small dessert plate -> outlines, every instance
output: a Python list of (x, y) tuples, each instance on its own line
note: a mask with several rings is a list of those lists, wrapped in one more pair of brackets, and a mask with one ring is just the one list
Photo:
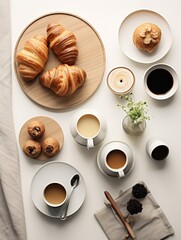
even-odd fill
[(51, 163), (47, 163), (38, 169), (34, 176), (32, 180), (31, 187), (31, 194), (32, 200), (37, 209), (42, 213), (50, 217), (55, 218), (60, 218), (61, 208), (64, 206), (55, 208), (48, 207), (44, 201), (43, 197), (43, 192), (46, 185), (50, 182), (60, 182), (64, 185), (67, 190), (67, 194), (69, 194), (71, 189), (70, 181), (73, 175), (77, 174), (77, 172), (80, 176), (80, 180), (78, 185), (72, 195), (67, 214), (67, 216), (69, 216), (75, 213), (82, 205), (84, 201), (86, 193), (86, 189), (85, 184), (83, 178), (76, 168), (66, 163), (60, 162), (49, 162)]
[[(122, 51), (127, 57), (137, 62), (147, 64), (152, 63), (159, 60), (165, 56), (167, 54), (171, 47), (172, 41), (172, 37), (171, 30), (167, 21), (159, 14), (153, 11), (144, 9), (143, 10), (139, 10), (131, 13), (124, 19), (120, 26), (118, 34), (119, 43)], [(162, 33), (161, 40), (157, 48), (152, 53), (148, 53), (144, 51), (137, 49), (133, 42), (132, 38), (135, 28), (139, 26), (140, 24), (148, 22), (153, 23), (157, 25), (161, 30)]]
[[(43, 116), (36, 116), (26, 121), (21, 128), (19, 134), (19, 143), (22, 150), (25, 143), (27, 141), (31, 139), (30, 135), (28, 133), (27, 128), (28, 124), (32, 121), (41, 121), (44, 123), (45, 127), (45, 132), (43, 136), (38, 140), (42, 145), (43, 140), (48, 137), (53, 137), (57, 139), (60, 145), (60, 150), (62, 149), (64, 141), (64, 136), (63, 131), (61, 127), (58, 122), (57, 122), (51, 118)], [(42, 151), (41, 154), (34, 160), (50, 160), (50, 157), (47, 157)]]

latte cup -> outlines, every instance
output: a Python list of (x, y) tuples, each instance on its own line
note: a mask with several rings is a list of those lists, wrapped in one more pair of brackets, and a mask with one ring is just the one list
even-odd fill
[(132, 152), (129, 146), (125, 143), (118, 141), (112, 141), (103, 146), (99, 151), (97, 157), (97, 162), (100, 169), (103, 173), (109, 176), (114, 177), (122, 178), (124, 177), (132, 170), (133, 166), (133, 157)]
[(66, 189), (62, 183), (58, 182), (49, 182), (45, 187), (43, 191), (43, 199), (45, 203), (46, 204), (50, 207), (58, 207), (62, 206), (65, 202), (67, 198), (67, 193)]
[(156, 137), (149, 139), (146, 144), (146, 150), (148, 154), (150, 157), (151, 158), (158, 161), (163, 160), (169, 155), (169, 148), (166, 143), (162, 140), (158, 138), (154, 138)]
[(72, 136), (77, 143), (81, 145), (86, 147), (87, 149), (91, 149), (103, 141), (106, 135), (107, 129), (107, 125), (105, 120), (103, 116), (99, 114), (96, 110), (92, 109), (83, 109), (79, 111), (78, 111), (73, 115), (70, 126), (70, 129)]

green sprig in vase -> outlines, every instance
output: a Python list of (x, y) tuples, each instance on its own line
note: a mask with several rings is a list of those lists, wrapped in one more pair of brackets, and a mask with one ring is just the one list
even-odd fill
[(124, 130), (127, 134), (136, 136), (141, 134), (145, 131), (146, 125), (146, 120), (148, 120), (151, 118), (147, 115), (148, 111), (148, 106), (146, 102), (144, 101), (142, 101), (134, 102), (132, 98), (132, 94), (131, 94), (124, 96), (124, 98), (126, 100), (126, 104), (122, 105), (121, 106), (124, 111), (126, 114), (125, 118), (123, 119), (122, 126)]

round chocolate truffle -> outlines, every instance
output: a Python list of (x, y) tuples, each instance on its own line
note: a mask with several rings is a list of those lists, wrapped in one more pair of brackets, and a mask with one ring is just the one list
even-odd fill
[(136, 214), (140, 212), (142, 212), (143, 208), (142, 205), (143, 204), (138, 201), (139, 200), (134, 199), (130, 199), (127, 204), (127, 209), (131, 215)]
[(147, 189), (143, 184), (137, 183), (137, 184), (133, 186), (132, 191), (132, 193), (135, 198), (140, 198), (138, 199), (142, 198), (145, 198), (148, 192), (147, 193)]

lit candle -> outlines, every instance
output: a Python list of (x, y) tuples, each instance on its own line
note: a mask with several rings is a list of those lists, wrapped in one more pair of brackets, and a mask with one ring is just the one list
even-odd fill
[(135, 82), (135, 77), (132, 71), (125, 67), (118, 67), (114, 69), (108, 74), (107, 81), (108, 86), (112, 92), (116, 94), (123, 95), (129, 93), (132, 89)]

